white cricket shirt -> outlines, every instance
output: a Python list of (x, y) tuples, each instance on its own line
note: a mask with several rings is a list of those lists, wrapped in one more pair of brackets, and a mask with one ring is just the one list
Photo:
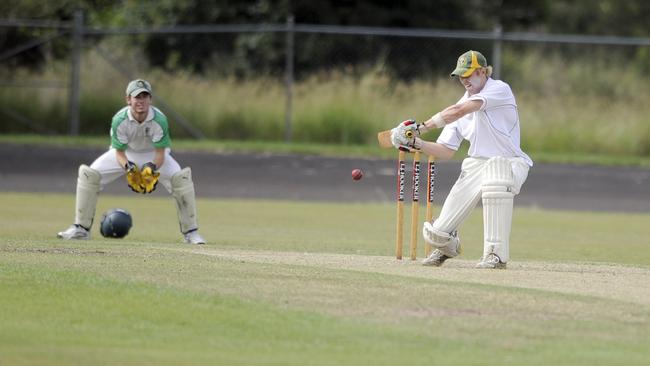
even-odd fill
[(470, 100), (477, 100), (482, 102), (482, 106), (478, 111), (468, 114), (453, 122), (446, 125), (436, 141), (454, 150), (458, 150), (463, 139), (468, 140), (470, 144), (468, 156), (479, 158), (489, 158), (498, 156), (507, 157), (522, 157), (531, 168), (533, 163), (531, 158), (520, 149), (520, 128), (518, 112), (516, 102), (510, 86), (505, 82), (488, 78), (484, 87), (480, 92), (471, 96), (466, 92), (457, 104)]
[(155, 107), (151, 106), (144, 122), (140, 123), (133, 118), (130, 108), (127, 106), (116, 113), (112, 120), (111, 133), (111, 146), (116, 149), (121, 150), (127, 150), (135, 152), (147, 152), (154, 151), (154, 148), (170, 148), (170, 139), (167, 119), (165, 115)]

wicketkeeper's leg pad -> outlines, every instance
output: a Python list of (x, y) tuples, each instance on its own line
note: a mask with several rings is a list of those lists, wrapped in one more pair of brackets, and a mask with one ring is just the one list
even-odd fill
[(190, 231), (198, 229), (196, 210), (196, 205), (194, 184), (192, 180), (191, 170), (188, 166), (172, 176), (171, 180), (172, 194), (175, 200), (181, 233), (186, 233)]
[(486, 164), (482, 189), (483, 216), (484, 224), (484, 257), (491, 253), (496, 254), (505, 264), (509, 259), (509, 241), (512, 220), (514, 193), (511, 191), (514, 184), (514, 179), (511, 164), (507, 158), (500, 157), (490, 158)]
[(75, 224), (80, 225), (86, 229), (90, 229), (92, 225), (95, 213), (99, 193), (101, 189), (100, 183), (101, 179), (101, 175), (98, 170), (93, 169), (83, 163), (79, 168), (78, 173), (78, 177), (76, 191), (76, 203)]

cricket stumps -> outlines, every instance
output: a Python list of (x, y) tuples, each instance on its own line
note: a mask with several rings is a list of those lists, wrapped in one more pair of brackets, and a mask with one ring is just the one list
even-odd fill
[[(421, 168), (420, 156), (421, 152), (413, 152), (412, 178), (410, 242), (409, 251), (410, 259), (414, 261), (417, 257), (417, 250), (419, 226), (419, 213), (420, 205), (419, 192)], [(396, 200), (397, 204), (396, 221), (396, 234), (395, 255), (397, 259), (402, 259), (403, 255), (403, 237), (404, 215), (405, 185), (406, 187), (406, 153), (403, 151), (399, 151), (397, 169), (397, 189)], [(431, 222), (433, 213), (433, 195), (435, 188), (435, 159), (429, 155), (427, 167), (427, 189), (426, 220)], [(425, 257), (429, 255), (431, 250), (430, 246), (426, 245), (424, 253)]]

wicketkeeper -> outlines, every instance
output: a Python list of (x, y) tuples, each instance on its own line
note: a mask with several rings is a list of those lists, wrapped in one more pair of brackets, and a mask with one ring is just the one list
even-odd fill
[[(483, 207), (484, 237), (484, 251), (477, 268), (505, 268), (509, 258), (509, 246), (514, 196), (518, 194), (533, 164), (532, 160), (520, 149), (520, 126), (516, 100), (508, 83), (491, 78), (492, 68), (480, 52), (468, 51), (460, 56), (451, 76), (457, 77), (465, 89), (465, 93), (458, 102), (435, 114), (425, 122), (419, 124), (412, 120), (404, 121), (391, 131), (391, 141), (396, 148), (406, 151), (418, 150), (442, 160), (450, 159), (458, 149), (463, 140), (468, 140), (470, 145), (467, 158), (463, 160), (460, 176), (452, 188), (442, 207), (439, 217), (432, 221), (424, 223), (423, 234), (425, 241), (434, 248), (429, 257), (423, 260), (423, 265), (440, 266), (448, 259), (457, 256), (461, 250), (458, 228), (481, 200)], [(443, 128), (436, 142), (423, 141), (419, 135), (436, 128)]]
[(111, 145), (109, 150), (99, 157), (89, 166), (83, 164), (79, 167), (76, 194), (76, 215), (74, 223), (66, 230), (58, 233), (58, 238), (90, 240), (90, 229), (93, 222), (98, 195), (105, 185), (125, 175), (126, 183), (134, 192), (145, 194), (153, 192), (160, 182), (175, 200), (181, 232), (186, 243), (205, 245), (205, 241), (198, 232), (194, 185), (189, 167), (182, 169), (170, 153), (170, 138), (167, 118), (160, 110), (152, 105), (152, 87), (146, 80), (138, 79), (130, 82), (126, 89), (126, 106), (114, 115), (110, 129)]

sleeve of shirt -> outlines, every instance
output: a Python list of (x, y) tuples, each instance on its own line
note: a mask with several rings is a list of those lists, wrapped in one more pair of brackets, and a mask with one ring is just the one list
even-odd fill
[(476, 101), (480, 101), (482, 104), (480, 108), (478, 109), (481, 111), (485, 110), (486, 107), (488, 103), (487, 102), (487, 98), (486, 96), (479, 93), (479, 94), (472, 95), (472, 96), (467, 99), (469, 100)]
[(448, 124), (444, 127), (439, 136), (436, 142), (441, 144), (453, 150), (457, 151), (461, 144), (463, 140), (463, 136), (459, 133), (456, 122)]
[(118, 150), (126, 150), (128, 146), (128, 139), (127, 135), (123, 131), (124, 128), (123, 123), (125, 119), (118, 115), (114, 116), (112, 121), (110, 133), (111, 139), (111, 146)]
[(493, 80), (490, 86), (483, 89), (480, 93), (470, 96), (467, 100), (477, 100), (482, 102), (481, 111), (492, 108), (513, 104), (512, 92), (508, 84), (500, 81), (495, 81)]
[(169, 131), (167, 118), (163, 113), (156, 109), (155, 112), (156, 114), (154, 118), (154, 126), (158, 126), (154, 130), (152, 134), (152, 140), (154, 147), (159, 148), (166, 148), (171, 146), (171, 141)]

